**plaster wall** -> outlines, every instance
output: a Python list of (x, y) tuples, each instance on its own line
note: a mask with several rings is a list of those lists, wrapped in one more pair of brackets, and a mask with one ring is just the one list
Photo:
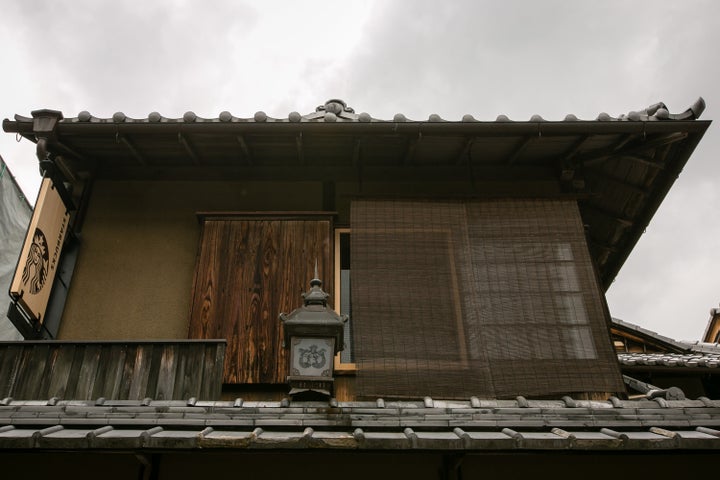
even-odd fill
[(321, 183), (227, 182), (95, 181), (81, 233), (81, 248), (66, 303), (58, 338), (62, 340), (135, 339), (178, 339), (187, 337), (190, 298), (200, 231), (196, 211), (317, 211), (322, 209), (322, 187)]

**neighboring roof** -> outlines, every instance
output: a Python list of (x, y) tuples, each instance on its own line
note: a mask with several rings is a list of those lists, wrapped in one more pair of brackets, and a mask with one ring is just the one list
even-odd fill
[(655, 346), (666, 349), (670, 352), (682, 353), (690, 350), (688, 344), (662, 335), (658, 333), (615, 317), (611, 318), (612, 328), (622, 333), (629, 334)]
[[(720, 366), (720, 347), (715, 353), (705, 353), (695, 352), (683, 354), (675, 353), (618, 353), (618, 360), (622, 366), (684, 367), (703, 369), (718, 369)], [(712, 373), (720, 373), (717, 370)]]
[[(85, 111), (66, 119), (60, 111), (34, 110), (32, 118), (16, 115), (14, 120), (3, 120), (3, 129), (37, 143), (40, 155), (61, 156), (60, 169), (68, 176), (95, 175), (99, 178), (130, 179), (216, 179), (371, 182), (447, 181), (468, 185), (462, 195), (538, 195), (529, 190), (508, 187), (507, 180), (521, 180), (542, 186), (548, 194), (578, 198), (583, 222), (588, 225), (589, 248), (598, 267), (604, 289), (609, 286), (711, 122), (696, 120), (706, 106), (701, 98), (681, 114), (671, 114), (662, 102), (642, 110), (615, 117), (602, 113), (594, 120), (584, 121), (571, 114), (561, 121), (548, 121), (535, 114), (527, 121), (512, 121), (502, 114), (494, 121), (479, 121), (467, 114), (460, 121), (447, 121), (434, 114), (426, 120), (412, 121), (400, 113), (390, 120), (379, 120), (366, 113), (357, 114), (341, 100), (330, 100), (306, 116), (293, 111), (285, 118), (269, 118), (263, 111), (245, 119), (224, 111), (216, 118), (205, 119), (189, 111), (180, 118), (167, 118), (154, 111), (145, 118), (133, 119), (118, 111), (112, 118), (98, 118)], [(505, 186), (492, 193), (489, 184)]]
[(666, 400), (662, 398), (623, 401), (613, 397), (608, 401), (585, 401), (565, 397), (561, 400), (529, 400), (519, 397), (513, 400), (438, 401), (428, 398), (418, 402), (392, 402), (379, 399), (374, 402), (272, 402), (214, 401), (97, 401), (16, 401), (8, 398), (0, 402), (0, 449), (72, 450), (141, 449), (155, 450), (194, 449), (263, 449), (395, 450), (494, 451), (543, 450), (623, 451), (652, 450), (720, 449), (720, 400)]
[(720, 365), (720, 345), (711, 343), (678, 341), (631, 323), (612, 317), (612, 328), (639, 338), (655, 346), (667, 349), (667, 351), (646, 353), (634, 352), (618, 352), (618, 359), (622, 367), (680, 367), (717, 369)]

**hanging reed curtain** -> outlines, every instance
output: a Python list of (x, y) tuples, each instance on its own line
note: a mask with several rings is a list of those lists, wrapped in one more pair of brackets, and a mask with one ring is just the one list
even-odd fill
[(487, 397), (509, 397), (519, 395), (549, 395), (574, 392), (614, 392), (624, 389), (608, 330), (608, 319), (586, 247), (582, 225), (575, 202), (554, 200), (414, 201), (406, 200), (357, 200), (351, 205), (352, 299), (359, 395), (375, 396), (465, 398), (473, 395)]

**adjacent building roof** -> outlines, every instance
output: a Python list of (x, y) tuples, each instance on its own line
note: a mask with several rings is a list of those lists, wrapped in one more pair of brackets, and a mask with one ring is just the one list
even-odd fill
[(466, 401), (438, 401), (428, 398), (418, 402), (392, 402), (379, 399), (373, 402), (292, 402), (195, 401), (61, 401), (18, 401), (7, 398), (0, 403), (0, 449), (64, 450), (149, 449), (319, 449), (342, 450), (442, 450), (449, 451), (586, 450), (606, 451), (720, 449), (720, 400), (666, 400), (662, 398), (623, 401), (613, 397), (608, 401), (576, 400), (566, 396), (561, 400), (528, 400), (522, 397), (512, 400), (480, 400), (474, 397)]
[(711, 122), (696, 120), (705, 108), (702, 98), (682, 113), (674, 114), (662, 103), (615, 117), (602, 113), (593, 120), (581, 120), (572, 114), (559, 121), (548, 121), (536, 114), (526, 121), (513, 121), (501, 114), (493, 121), (477, 121), (471, 114), (450, 122), (433, 113), (427, 120), (414, 121), (401, 114), (382, 121), (367, 113), (357, 114), (341, 100), (330, 100), (305, 116), (293, 111), (284, 118), (273, 118), (260, 111), (249, 117), (238, 117), (225, 110), (215, 118), (202, 118), (189, 111), (180, 118), (168, 118), (155, 111), (144, 118), (133, 119), (119, 111), (110, 118), (98, 118), (85, 111), (68, 118), (58, 111), (45, 110), (3, 121), (3, 129), (37, 143), (40, 157), (50, 156), (68, 178), (93, 175), (98, 178), (127, 179), (176, 179), (301, 180), (348, 182), (452, 182), (466, 185), (461, 195), (538, 196), (538, 190), (518, 187), (517, 180), (538, 186), (544, 195), (578, 197), (583, 220), (588, 226), (591, 252), (597, 263), (604, 288), (608, 287)]
[[(622, 367), (675, 367), (701, 369), (716, 369), (720, 367), (720, 344), (714, 343), (678, 341), (642, 327), (616, 318), (612, 318), (612, 327), (626, 333), (634, 334), (664, 351), (658, 352), (618, 352), (618, 359)], [(718, 373), (714, 370), (708, 370), (708, 373)]]

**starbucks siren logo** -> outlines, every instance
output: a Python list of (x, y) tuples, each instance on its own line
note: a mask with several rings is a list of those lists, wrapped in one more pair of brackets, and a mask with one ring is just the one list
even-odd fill
[(47, 279), (49, 259), (48, 246), (46, 238), (43, 232), (37, 227), (33, 237), (33, 241), (28, 254), (22, 275), (22, 281), (24, 285), (28, 285), (28, 289), (31, 294), (36, 294), (41, 291)]

